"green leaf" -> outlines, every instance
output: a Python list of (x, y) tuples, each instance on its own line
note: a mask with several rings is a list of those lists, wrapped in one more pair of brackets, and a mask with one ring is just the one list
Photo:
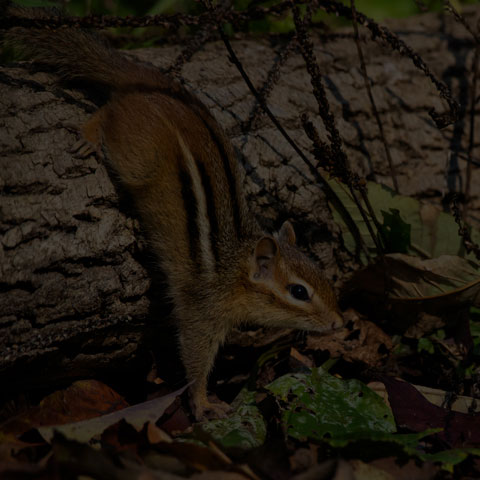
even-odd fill
[(446, 334), (444, 329), (439, 329), (434, 333), (433, 337), (439, 340), (444, 340), (446, 338)]
[(410, 225), (403, 221), (401, 217), (398, 209), (390, 209), (391, 213), (381, 210), (384, 220), (381, 226), (382, 237), (386, 242), (385, 248), (387, 253), (407, 253), (410, 246), (410, 232), (411, 228)]
[[(423, 256), (425, 258), (433, 258), (443, 255), (455, 255), (475, 262), (477, 261), (473, 253), (467, 255), (462, 239), (458, 234), (458, 227), (452, 215), (443, 212), (435, 206), (424, 204), (410, 197), (398, 195), (391, 189), (383, 185), (367, 181), (368, 198), (378, 221), (382, 219), (382, 211), (389, 212), (396, 216), (396, 227), (401, 229), (400, 225), (410, 225), (410, 245), (407, 253)], [(365, 222), (346, 186), (334, 179), (329, 179), (329, 184), (351, 216), (359, 231), (364, 243), (372, 253), (376, 253), (375, 245), (369, 233)], [(334, 219), (341, 228), (345, 246), (350, 252), (355, 253), (358, 246), (356, 240), (350, 231), (340, 212), (336, 211), (333, 204), (331, 204)], [(473, 241), (479, 244), (480, 238), (480, 232), (472, 229), (470, 233)], [(375, 226), (370, 215), (366, 212), (367, 217), (375, 231)], [(366, 259), (364, 255), (361, 259), (366, 263)], [(384, 220), (384, 227), (388, 227)], [(402, 235), (406, 235), (405, 229)]]
[(479, 337), (480, 337), (480, 322), (471, 320), (473, 321), (470, 322), (470, 328), (471, 336), (476, 338)]
[(435, 453), (422, 453), (418, 451), (418, 449), (407, 452), (420, 458), (421, 460), (436, 463), (440, 463), (443, 469), (453, 473), (454, 469), (454, 466), (464, 461), (467, 457), (471, 455), (479, 457), (480, 455), (480, 448), (458, 448), (456, 449), (446, 450)]
[(420, 338), (418, 341), (417, 351), (419, 352), (424, 351), (428, 352), (429, 354), (433, 354), (434, 352), (434, 346), (430, 339), (426, 338)]
[(471, 320), (470, 323), (470, 333), (472, 337), (474, 347), (474, 355), (479, 355), (480, 353), (480, 322), (475, 320)]
[[(386, 449), (393, 455), (398, 455), (403, 451), (406, 455), (425, 461), (439, 463), (443, 469), (452, 472), (455, 465), (463, 461), (470, 455), (480, 456), (480, 449), (472, 448), (447, 450), (435, 453), (426, 453), (423, 446), (423, 440), (430, 435), (440, 432), (442, 429), (430, 429), (421, 433), (403, 434), (395, 433), (396, 429), (391, 411), (381, 398), (361, 382), (356, 380), (342, 380), (319, 368), (308, 374), (287, 374), (277, 379), (266, 387), (277, 399), (280, 406), (284, 431), (290, 436), (302, 441), (307, 440), (324, 441), (334, 448), (342, 448), (361, 449), (368, 445), (370, 450), (378, 451), (380, 456), (384, 456)], [(229, 418), (214, 420), (196, 425), (202, 432), (207, 433), (222, 447), (246, 450), (262, 445), (266, 438), (266, 424), (254, 402), (255, 392), (242, 390), (234, 403), (236, 410)]]
[(290, 374), (281, 377), (270, 384), (266, 388), (279, 398), (284, 404), (282, 419), (285, 431), (289, 435), (295, 438), (303, 440), (307, 438), (319, 440), (340, 438), (361, 433), (367, 436), (372, 432), (395, 432), (395, 425), (392, 413), (381, 397), (357, 380), (341, 380), (319, 369), (313, 371), (311, 375), (301, 374)]
[(474, 448), (470, 447), (445, 450), (434, 453), (426, 453), (422, 444), (425, 438), (433, 434), (438, 433), (442, 429), (430, 429), (420, 433), (404, 434), (374, 432), (367, 438), (363, 438), (359, 436), (342, 439), (337, 439), (328, 442), (335, 447), (345, 447), (348, 443), (353, 450), (356, 447), (361, 450), (367, 440), (371, 449), (376, 449), (381, 452), (385, 452), (385, 445), (388, 444), (398, 447), (406, 454), (411, 457), (417, 458), (423, 461), (440, 464), (441, 468), (452, 473), (455, 465), (459, 464), (471, 455), (480, 456), (480, 448)]
[(395, 433), (396, 429), (391, 411), (379, 396), (358, 380), (342, 380), (331, 375), (321, 369), (312, 370), (312, 375), (300, 374), (290, 374), (282, 376), (270, 384), (266, 388), (276, 396), (281, 408), (284, 431), (291, 437), (301, 440), (318, 440), (326, 442), (335, 448), (363, 449), (367, 443), (370, 452), (378, 451), (380, 456), (384, 456), (386, 450), (390, 449), (393, 456), (403, 451), (406, 455), (425, 461), (439, 463), (443, 469), (452, 472), (455, 465), (463, 461), (470, 455), (480, 456), (480, 449), (476, 448), (453, 449), (432, 453), (425, 452), (422, 439), (443, 430), (437, 428), (418, 433), (406, 434)]
[(335, 447), (344, 447), (350, 444), (366, 442), (389, 443), (399, 447), (406, 453), (417, 457), (416, 452), (420, 452), (419, 447), (419, 442), (430, 435), (440, 432), (442, 429), (438, 428), (436, 429), (429, 429), (423, 432), (416, 433), (402, 434), (387, 432), (370, 432), (367, 437), (365, 434), (356, 434), (327, 440), (329, 444)]
[(265, 442), (266, 436), (266, 427), (265, 422), (258, 408), (252, 404), (254, 401), (255, 392), (249, 392), (246, 390), (242, 390), (233, 403), (238, 406), (235, 411), (228, 418), (211, 420), (202, 424), (198, 424), (197, 428), (208, 434), (220, 445), (225, 448), (233, 448), (246, 450), (260, 446)]

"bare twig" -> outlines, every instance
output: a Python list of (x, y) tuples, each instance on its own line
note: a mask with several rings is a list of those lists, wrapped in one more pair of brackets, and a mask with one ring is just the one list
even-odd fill
[(476, 96), (478, 74), (480, 51), (480, 45), (477, 44), (474, 52), (474, 56), (472, 64), (472, 72), (473, 76), (470, 97), (471, 102), (470, 107), (470, 122), (469, 141), (467, 153), (467, 165), (465, 191), (465, 207), (464, 214), (466, 211), (470, 197), (470, 192), (472, 172), (472, 157), (475, 140), (474, 141), (475, 123), (475, 118)]
[(0, 29), (6, 29), (14, 27), (35, 28), (50, 28), (52, 29), (65, 27), (86, 28), (94, 28), (103, 29), (111, 27), (131, 27), (135, 28), (140, 27), (157, 26), (171, 29), (175, 29), (181, 26), (194, 26), (201, 25), (205, 20), (206, 14), (198, 15), (174, 14), (175, 15), (130, 16), (122, 17), (118, 16), (96, 15), (88, 15), (81, 17), (60, 15), (60, 14), (52, 12), (51, 16), (46, 14), (40, 18), (31, 18), (8, 14), (0, 18)]
[(414, 2), (418, 8), (420, 12), (427, 12), (429, 8), (425, 3), (420, 0), (414, 0)]
[(368, 77), (362, 49), (360, 44), (358, 28), (356, 15), (355, 0), (350, 0), (352, 15), (352, 20), (354, 31), (354, 36), (360, 62), (362, 74), (367, 92), (371, 105), (373, 113), (377, 123), (384, 148), (386, 157), (388, 162), (394, 188), (397, 194), (399, 193), (399, 189), (395, 170), (388, 145), (385, 136), (383, 127), (375, 102)]
[[(317, 130), (306, 114), (302, 114), (301, 119), (303, 128), (308, 137), (312, 141), (313, 147), (313, 151), (312, 152), (316, 159), (318, 167), (323, 168), (332, 174), (336, 167), (336, 160), (333, 155), (331, 147), (321, 140)], [(356, 254), (358, 255), (360, 248), (366, 255), (368, 260), (370, 260), (370, 256), (365, 246), (357, 226), (350, 215), (345, 216), (343, 211), (346, 210), (342, 204), (342, 209), (336, 209), (340, 214), (355, 238), (357, 249)], [(362, 207), (357, 198), (353, 189), (349, 188), (352, 197), (359, 211)]]
[(469, 228), (464, 224), (458, 203), (458, 198), (457, 194), (454, 194), (452, 202), (452, 211), (456, 222), (459, 228), (458, 233), (462, 238), (467, 253), (473, 253), (480, 262), (480, 246), (474, 242), (472, 240), (469, 232)]
[(472, 82), (470, 92), (470, 105), (469, 140), (467, 152), (467, 163), (465, 187), (465, 197), (464, 216), (466, 214), (470, 197), (470, 193), (472, 170), (472, 157), (474, 145), (475, 117), (476, 96), (480, 49), (480, 38), (463, 16), (459, 13), (451, 3), (450, 0), (444, 0), (445, 9), (450, 12), (453, 16), (470, 34), (474, 40), (476, 45), (472, 64)]
[[(43, 8), (41, 15), (30, 16), (28, 12), (36, 9), (11, 7), (9, 2), (0, 2), (0, 29), (7, 29), (15, 27), (36, 28), (48, 28), (52, 29), (66, 27), (103, 29), (113, 27), (129, 27), (134, 28), (155, 26), (165, 28), (169, 30), (176, 30), (182, 26), (189, 26), (193, 27), (205, 25), (210, 17), (209, 11), (199, 15), (192, 15), (179, 13), (171, 15), (163, 14), (157, 15), (135, 16), (94, 15), (90, 14), (81, 17), (63, 15), (55, 8)], [(275, 18), (281, 17), (290, 8), (290, 4), (287, 0), (268, 7), (258, 6), (250, 8), (246, 11), (228, 10), (224, 20), (236, 25), (257, 19), (262, 19), (269, 15)]]
[(288, 134), (271, 111), (265, 101), (258, 92), (248, 76), (233, 49), (228, 38), (223, 30), (221, 15), (218, 18), (210, 0), (202, 0), (207, 9), (211, 12), (212, 16), (217, 17), (218, 27), (219, 32), (229, 55), (231, 62), (235, 65), (254, 97), (261, 106), (272, 122), (281, 134), (305, 163), (315, 180), (321, 185), (329, 199), (330, 199), (346, 222), (357, 241), (360, 247), (369, 259), (369, 254), (358, 229), (350, 214), (338, 197), (335, 192), (320, 172), (298, 146)]
[[(267, 79), (259, 94), (263, 101), (265, 102), (280, 77), (280, 70), (296, 47), (295, 37), (293, 37), (283, 49), (268, 74)], [(256, 122), (262, 110), (261, 104), (257, 101), (244, 127), (244, 131), (248, 132)]]
[[(332, 153), (336, 160), (334, 175), (338, 177), (347, 185), (352, 183), (355, 179), (348, 166), (348, 160), (342, 148), (342, 144), (339, 132), (335, 125), (334, 117), (330, 110), (330, 106), (328, 102), (319, 67), (313, 49), (313, 45), (309, 37), (305, 27), (305, 23), (301, 20), (299, 8), (292, 1), (292, 9), (293, 17), (297, 33), (297, 40), (303, 57), (305, 61), (307, 70), (310, 76), (313, 93), (318, 105), (318, 112), (323, 122), (328, 133), (331, 146)], [(308, 23), (310, 16), (307, 12), (308, 17), (304, 21)]]
[(469, 23), (466, 20), (455, 8), (451, 3), (450, 0), (444, 0), (445, 9), (451, 13), (458, 22), (462, 24), (465, 28), (471, 35), (475, 41), (476, 43), (480, 45), (480, 38), (476, 33), (471, 27)]
[[(410, 58), (414, 65), (424, 73), (430, 80), (438, 91), (440, 96), (449, 104), (450, 112), (438, 113), (433, 108), (428, 112), (435, 122), (438, 128), (443, 128), (454, 122), (458, 118), (459, 104), (452, 96), (450, 91), (444, 83), (437, 79), (419, 55), (396, 35), (385, 27), (378, 24), (363, 14), (357, 11), (357, 23), (369, 29), (374, 40), (378, 38), (390, 45), (392, 49)], [(323, 0), (318, 6), (328, 13), (334, 13), (352, 19), (352, 11), (346, 6), (333, 0)]]
[[(160, 26), (172, 31), (183, 26), (198, 28), (203, 26), (213, 19), (223, 40), (232, 61), (236, 66), (258, 102), (280, 132), (305, 163), (316, 179), (323, 187), (338, 209), (343, 206), (317, 168), (289, 136), (269, 109), (265, 101), (277, 80), (282, 62), (289, 56), (289, 51), (282, 57), (272, 70), (261, 93), (257, 92), (234, 53), (227, 37), (223, 31), (222, 23), (227, 22), (236, 25), (269, 15), (280, 18), (292, 5), (292, 0), (287, 0), (268, 7), (255, 5), (243, 11), (235, 11), (230, 8), (214, 9), (210, 0), (202, 0), (209, 11), (197, 16), (180, 14), (137, 17), (90, 16), (84, 17), (67, 17), (55, 14), (34, 18), (0, 15), (0, 28), (9, 28), (13, 26), (21, 26), (39, 28), (61, 28), (65, 26), (87, 28), (99, 28), (127, 26), (132, 27)], [(365, 183), (350, 171), (346, 156), (342, 149), (341, 141), (330, 111), (315, 56), (312, 61), (306, 61), (311, 77), (315, 96), (326, 109), (320, 108), (319, 112), (326, 127), (331, 144), (329, 145), (321, 141), (313, 125), (302, 118), (302, 123), (313, 144), (316, 158), (335, 175), (344, 178), (361, 212), (380, 253), (381, 242), (375, 234), (359, 201), (354, 190), (359, 190), (372, 219), (378, 227), (378, 222), (368, 201)], [(353, 19), (358, 39), (358, 23), (369, 29), (374, 39), (379, 39), (389, 44), (391, 48), (410, 58), (416, 67), (424, 73), (436, 87), (441, 97), (447, 101), (451, 111), (440, 114), (432, 110), (430, 114), (440, 128), (454, 121), (458, 113), (458, 104), (452, 97), (448, 88), (432, 74), (420, 56), (395, 35), (369, 18), (355, 10), (353, 0), (351, 9), (333, 0), (296, 0), (294, 7), (299, 18), (297, 5), (306, 4), (310, 16), (313, 7)], [(176, 60), (171, 70), (174, 74), (178, 73), (184, 63), (203, 45), (213, 37), (214, 27), (211, 32), (200, 32)], [(303, 24), (306, 42), (297, 41), (305, 58), (314, 52)], [(471, 140), (468, 152), (468, 163), (467, 171), (471, 172), (473, 141), (473, 121), (471, 116), (470, 132)], [(255, 120), (258, 110), (252, 113), (251, 119)], [(394, 171), (392, 176), (396, 190), (397, 188)], [(382, 127), (376, 111), (377, 124)], [(389, 152), (386, 157), (392, 165)], [(478, 65), (478, 52), (474, 64)], [(389, 148), (384, 140), (386, 153)], [(364, 78), (368, 79), (365, 68)], [(476, 72), (473, 80), (476, 85)], [(293, 42), (286, 48), (292, 48)], [(475, 100), (475, 90), (472, 96)]]
[[(7, 8), (6, 15), (0, 15), (0, 29), (6, 29), (18, 26), (34, 28), (60, 28), (65, 26), (87, 28), (134, 27), (160, 26), (170, 30), (176, 30), (182, 26), (196, 26), (203, 25), (210, 13), (206, 12), (200, 15), (191, 15), (181, 14), (134, 17), (130, 16), (124, 17), (102, 15), (98, 16), (90, 15), (83, 17), (68, 17), (53, 13), (42, 15), (42, 18), (30, 18), (13, 14)], [(446, 100), (451, 110), (440, 115), (432, 108), (429, 113), (440, 129), (455, 121), (458, 115), (459, 105), (452, 97), (448, 88), (432, 74), (421, 57), (394, 34), (384, 27), (379, 25), (361, 13), (357, 12), (357, 22), (370, 30), (373, 38), (379, 38), (389, 44), (393, 49), (410, 58), (416, 67), (423, 71), (434, 85), (442, 98)], [(244, 11), (235, 11), (231, 9), (224, 15), (224, 20), (235, 25), (270, 15), (278, 18), (290, 8), (292, 0), (287, 0), (268, 7), (254, 6)], [(319, 3), (315, 2), (317, 6), (325, 11), (351, 19), (353, 14), (348, 7), (334, 0), (323, 0)], [(313, 0), (296, 0), (296, 4), (311, 4)]]
[(313, 147), (313, 153), (318, 162), (318, 167), (326, 169), (329, 173), (333, 173), (335, 166), (335, 160), (330, 147), (327, 143), (321, 140), (317, 130), (308, 118), (307, 114), (302, 114), (301, 119), (304, 130), (308, 137), (312, 141)]
[[(378, 237), (375, 233), (364, 209), (357, 197), (355, 190), (359, 190), (373, 220), (376, 225), (378, 225), (375, 214), (371, 206), (366, 193), (366, 184), (359, 179), (357, 175), (353, 173), (349, 167), (346, 155), (342, 148), (342, 144), (339, 132), (335, 125), (334, 118), (329, 105), (311, 40), (308, 35), (304, 22), (300, 17), (300, 12), (298, 6), (292, 1), (292, 11), (297, 33), (297, 37), (300, 48), (306, 64), (307, 70), (310, 76), (313, 89), (313, 93), (317, 101), (319, 114), (329, 135), (331, 156), (335, 159), (331, 166), (333, 175), (340, 178), (344, 184), (348, 186), (351, 195), (362, 217), (379, 254), (383, 253), (383, 247)], [(381, 232), (380, 228), (377, 232)]]
[(212, 24), (208, 22), (199, 29), (189, 40), (187, 45), (177, 57), (167, 72), (176, 77), (178, 77), (184, 64), (191, 60), (194, 54), (198, 52), (216, 33), (216, 30)]

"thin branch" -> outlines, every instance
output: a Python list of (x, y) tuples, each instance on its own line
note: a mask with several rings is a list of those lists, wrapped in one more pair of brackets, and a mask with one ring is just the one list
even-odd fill
[[(296, 39), (294, 37), (289, 40), (287, 45), (282, 50), (268, 74), (267, 79), (259, 94), (264, 103), (272, 91), (274, 86), (278, 81), (280, 77), (280, 71), (282, 67), (286, 62), (296, 47)], [(256, 122), (262, 110), (262, 105), (257, 101), (249, 116), (249, 118), (245, 124), (244, 131), (248, 132)]]
[(480, 262), (480, 246), (474, 242), (472, 240), (469, 232), (469, 228), (464, 224), (458, 203), (458, 198), (457, 194), (454, 194), (452, 202), (452, 209), (455, 220), (459, 228), (458, 233), (462, 238), (467, 253), (473, 253)]
[(423, 1), (419, 0), (414, 0), (414, 2), (419, 10), (419, 11), (423, 13), (428, 11), (429, 9), (429, 8)]
[(464, 213), (465, 215), (470, 197), (470, 192), (472, 172), (472, 164), (473, 166), (472, 157), (475, 140), (474, 141), (475, 122), (476, 94), (479, 64), (480, 50), (480, 45), (477, 44), (474, 52), (474, 56), (472, 66), (473, 77), (470, 95), (471, 96), (470, 113), (470, 122), (469, 141), (467, 153), (467, 169), (466, 174), (465, 197), (465, 206)]
[(480, 38), (471, 27), (469, 23), (466, 20), (455, 8), (451, 3), (450, 0), (444, 0), (445, 9), (451, 13), (458, 22), (462, 24), (465, 28), (471, 35), (477, 44), (480, 45)]
[(371, 105), (373, 113), (377, 123), (384, 148), (386, 157), (388, 162), (394, 188), (397, 194), (399, 193), (399, 189), (395, 170), (388, 145), (385, 136), (383, 127), (376, 105), (371, 88), (370, 82), (368, 78), (367, 72), (362, 49), (360, 44), (355, 4), (355, 0), (350, 0), (352, 15), (352, 20), (354, 31), (354, 37), (360, 62), (363, 77), (365, 85)]
[[(317, 130), (306, 114), (302, 114), (301, 119), (304, 130), (313, 145), (313, 154), (317, 160), (319, 166), (323, 168), (329, 172), (333, 172), (335, 168), (335, 157), (333, 156), (331, 147), (321, 140)], [(358, 255), (360, 249), (362, 249), (366, 255), (368, 260), (370, 260), (370, 256), (367, 249), (364, 247), (364, 243), (357, 226), (350, 215), (344, 217), (343, 210), (336, 209), (340, 214), (355, 238), (357, 248), (356, 255)], [(348, 188), (359, 211), (362, 207), (354, 193), (355, 190)]]
[(189, 40), (187, 45), (180, 53), (167, 71), (170, 74), (175, 77), (179, 77), (182, 67), (189, 61), (190, 61), (194, 54), (201, 50), (206, 43), (213, 37), (216, 32), (211, 23), (207, 22)]
[[(189, 26), (198, 26), (204, 24), (211, 12), (206, 12), (198, 16), (182, 14), (134, 17), (130, 16), (125, 17), (98, 15), (89, 15), (82, 17), (67, 17), (54, 12), (50, 14), (46, 13), (44, 8), (39, 18), (31, 18), (25, 12), (34, 11), (31, 9), (13, 6), (9, 4), (7, 9), (4, 5), (5, 14), (0, 15), (0, 29), (7, 29), (17, 26), (35, 28), (60, 28), (65, 26), (83, 28), (134, 27), (160, 26), (170, 30), (179, 28), (184, 25)], [(373, 39), (379, 38), (389, 44), (391, 48), (410, 58), (416, 67), (420, 69), (432, 82), (442, 98), (446, 100), (451, 111), (439, 114), (432, 108), (429, 113), (440, 129), (454, 122), (458, 116), (459, 105), (452, 97), (448, 87), (433, 75), (421, 57), (394, 34), (385, 27), (381, 26), (361, 13), (357, 12), (357, 22), (370, 30), (372, 35)], [(286, 0), (268, 7), (255, 6), (244, 11), (234, 11), (230, 9), (222, 20), (236, 25), (240, 23), (263, 18), (267, 15), (279, 18), (291, 7), (292, 0)], [(324, 0), (314, 3), (324, 11), (352, 19), (352, 13), (348, 7), (334, 0)], [(295, 0), (296, 5), (311, 4), (312, 0)]]
[[(424, 73), (430, 80), (438, 91), (440, 96), (449, 104), (450, 112), (439, 113), (433, 108), (428, 112), (435, 122), (438, 128), (443, 128), (454, 122), (458, 118), (459, 106), (458, 102), (454, 100), (448, 87), (433, 74), (420, 56), (402, 40), (396, 35), (385, 27), (378, 24), (363, 14), (357, 11), (357, 22), (370, 30), (374, 40), (379, 38), (391, 46), (392, 49), (397, 51), (401, 54), (410, 58), (414, 65)], [(333, 0), (322, 0), (319, 7), (328, 13), (332, 13), (343, 16), (351, 20), (352, 18), (352, 11), (346, 6)]]
[(469, 142), (467, 152), (467, 164), (465, 188), (465, 198), (464, 215), (466, 215), (470, 194), (472, 170), (472, 157), (474, 146), (475, 114), (477, 82), (480, 51), (480, 38), (463, 16), (459, 13), (451, 3), (450, 0), (444, 0), (445, 9), (450, 12), (459, 23), (470, 33), (476, 44), (472, 65), (472, 83), (470, 93), (470, 103)]
[[(310, 172), (315, 179), (322, 187), (327, 195), (351, 229), (353, 235), (358, 240), (360, 247), (369, 259), (369, 254), (358, 229), (350, 214), (341, 201), (335, 192), (323, 176), (288, 134), (271, 111), (265, 101), (258, 92), (245, 71), (241, 63), (235, 53), (228, 38), (223, 29), (220, 15), (217, 19), (217, 28), (228, 52), (230, 61), (235, 65), (256, 100), (261, 106), (272, 122), (281, 134), (308, 167)], [(216, 15), (210, 0), (202, 0), (204, 4), (214, 17)]]
[(84, 28), (94, 28), (103, 29), (111, 27), (129, 27), (136, 28), (140, 27), (157, 26), (171, 29), (183, 26), (194, 26), (201, 25), (205, 20), (206, 14), (198, 15), (175, 14), (171, 15), (135, 16), (136, 17), (128, 16), (124, 17), (105, 15), (87, 15), (82, 17), (62, 15), (55, 11), (50, 14), (44, 11), (41, 17), (33, 18), (28, 17), (28, 10), (27, 16), (15, 15), (15, 10), (12, 14), (8, 13), (0, 19), (0, 29), (6, 29), (14, 27), (37, 28), (50, 28), (52, 29), (65, 27)]
[(300, 17), (300, 11), (293, 1), (292, 8), (293, 17), (297, 33), (297, 40), (303, 57), (305, 61), (307, 70), (310, 76), (313, 93), (318, 105), (318, 112), (323, 122), (328, 133), (331, 146), (332, 154), (336, 159), (337, 165), (334, 174), (341, 179), (346, 184), (352, 183), (355, 179), (348, 166), (348, 160), (342, 148), (342, 144), (339, 132), (336, 127), (333, 115), (330, 110), (330, 106), (326, 94), (317, 60), (313, 50), (313, 44), (309, 37), (304, 24), (309, 21), (310, 14), (307, 13), (308, 17), (303, 22)]
[[(361, 182), (357, 175), (352, 172), (349, 167), (346, 155), (342, 148), (342, 144), (340, 135), (335, 125), (333, 114), (331, 113), (317, 60), (313, 49), (313, 45), (308, 35), (304, 22), (300, 17), (300, 12), (297, 6), (292, 1), (292, 9), (293, 17), (296, 28), (298, 42), (310, 76), (313, 89), (313, 93), (317, 101), (319, 114), (329, 135), (331, 154), (335, 161), (332, 166), (332, 173), (336, 176), (341, 179), (344, 184), (348, 186), (351, 195), (361, 215), (379, 254), (383, 252), (382, 244), (375, 233), (364, 209), (357, 197), (355, 190), (366, 190), (365, 182)], [(375, 224), (379, 224), (372, 209), (365, 191), (362, 196)], [(381, 232), (380, 228), (377, 232)]]

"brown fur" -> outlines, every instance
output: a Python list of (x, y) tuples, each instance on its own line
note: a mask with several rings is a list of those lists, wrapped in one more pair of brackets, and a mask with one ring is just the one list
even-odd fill
[[(53, 66), (67, 79), (77, 78), (106, 86), (112, 91), (110, 101), (98, 111), (84, 127), (84, 137), (101, 151), (131, 195), (169, 282), (169, 294), (173, 300), (182, 358), (189, 380), (194, 382), (191, 392), (197, 418), (201, 418), (209, 411), (222, 415), (223, 405), (209, 403), (206, 396), (207, 377), (219, 347), (234, 324), (249, 323), (322, 331), (342, 325), (333, 291), (317, 266), (297, 249), (293, 228), (287, 222), (275, 237), (262, 233), (241, 196), (241, 174), (230, 143), (206, 108), (192, 95), (158, 71), (130, 60), (106, 46), (91, 35), (75, 29), (63, 29), (55, 31), (15, 29), (9, 39), (17, 44), (27, 44), (34, 59)], [(307, 302), (293, 298), (288, 288), (291, 284), (304, 284), (310, 296)]]

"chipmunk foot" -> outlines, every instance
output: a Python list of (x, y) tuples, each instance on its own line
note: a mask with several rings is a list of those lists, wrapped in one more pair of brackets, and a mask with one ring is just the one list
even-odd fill
[(195, 417), (197, 421), (202, 421), (219, 418), (226, 418), (230, 412), (231, 413), (232, 409), (230, 405), (226, 403), (221, 401), (217, 402), (210, 402), (206, 396), (205, 398), (195, 399), (192, 401), (193, 405), (192, 409)]

